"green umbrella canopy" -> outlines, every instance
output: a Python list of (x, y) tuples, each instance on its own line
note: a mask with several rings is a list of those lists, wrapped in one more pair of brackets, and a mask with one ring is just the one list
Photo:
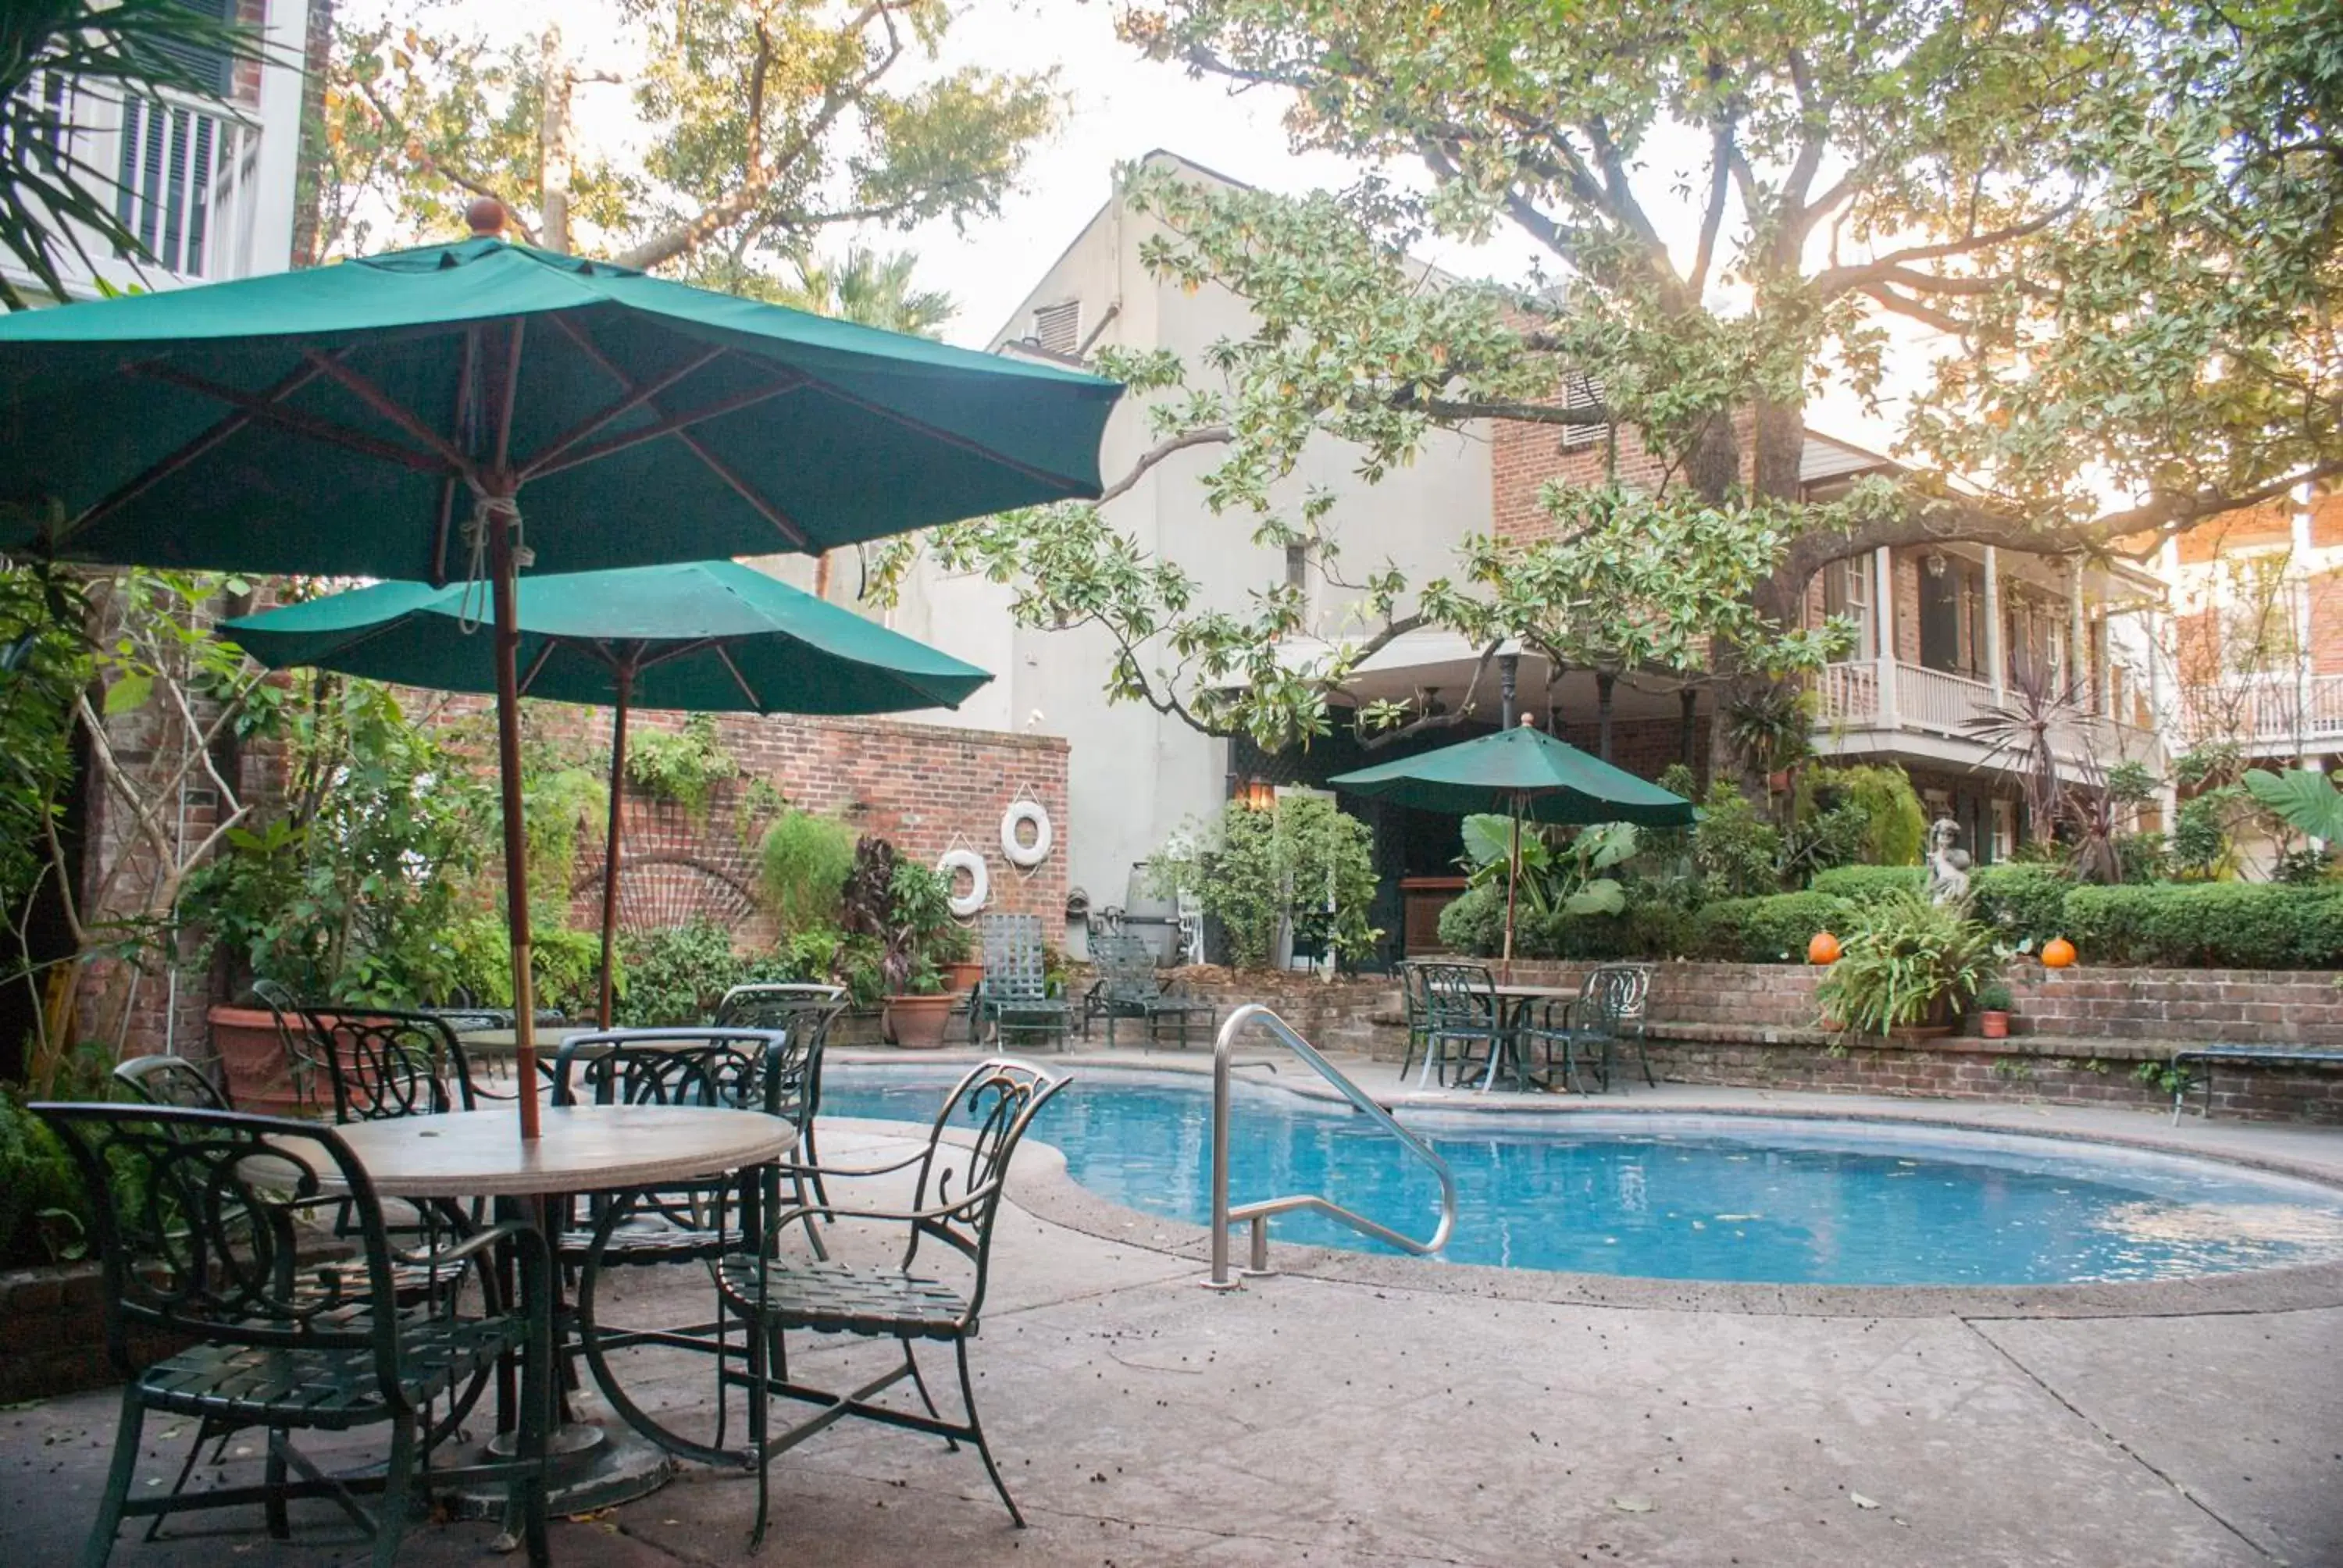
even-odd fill
[(1694, 819), (1693, 804), (1666, 790), (1525, 725), (1331, 779), (1331, 787), (1419, 809), (1455, 815), (1517, 810), (1524, 819), (1554, 825), (1624, 821), (1645, 827), (1688, 827)]
[(482, 574), (468, 560), (464, 528), (483, 494), (516, 498), (537, 569), (557, 572), (824, 548), (1018, 506), (1099, 494), (1098, 446), (1117, 384), (678, 285), (611, 265), (479, 236), (329, 266), (12, 315), (0, 329), (0, 548), (116, 564), (451, 581)]
[[(522, 578), (518, 586), (519, 682), (526, 695), (570, 702), (700, 711), (864, 715), (958, 704), (991, 678), (988, 673), (746, 566), (718, 561)], [(470, 624), (481, 614), (478, 593), (405, 582), (386, 582), (225, 622), (219, 633), (269, 667), (317, 666), (379, 680), (444, 690), (493, 693), (496, 679), (491, 637)]]

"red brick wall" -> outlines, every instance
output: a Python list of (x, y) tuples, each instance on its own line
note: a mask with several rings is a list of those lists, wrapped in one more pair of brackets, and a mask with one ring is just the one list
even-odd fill
[[(1683, 726), (1679, 719), (1614, 719), (1612, 728), (1612, 760), (1616, 766), (1644, 779), (1656, 779), (1666, 768), (1684, 759)], [(1559, 738), (1592, 755), (1600, 755), (1600, 724), (1590, 721), (1564, 723)], [(1692, 765), (1696, 774), (1705, 772), (1712, 725), (1704, 712), (1694, 717)]]

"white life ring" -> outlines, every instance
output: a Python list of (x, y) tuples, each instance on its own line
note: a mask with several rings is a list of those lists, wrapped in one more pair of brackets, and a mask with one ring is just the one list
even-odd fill
[[(1051, 822), (1041, 804), (1030, 800), (1018, 800), (1005, 810), (1001, 825), (1001, 853), (1012, 865), (1030, 869), (1041, 864), (1049, 856), (1052, 844)], [(1031, 823), (1034, 836), (1029, 844), (1020, 838), (1020, 827)]]
[(989, 878), (984, 859), (973, 850), (953, 849), (943, 854), (936, 866), (948, 887), (957, 886), (957, 873), (966, 871), (970, 879), (969, 890), (964, 894), (953, 894), (950, 900), (950, 912), (955, 918), (967, 919), (977, 914), (989, 901)]

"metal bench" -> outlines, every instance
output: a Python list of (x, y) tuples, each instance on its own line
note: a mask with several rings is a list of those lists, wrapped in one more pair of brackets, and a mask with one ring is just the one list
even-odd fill
[[(2343, 1048), (2299, 1047), (2245, 1044), (2212, 1044), (2178, 1049), (2172, 1053), (2167, 1065), (2177, 1073), (2187, 1062), (2203, 1062), (2204, 1116), (2209, 1120), (2211, 1106), (2211, 1064), (2218, 1061), (2250, 1062), (2278, 1065), (2309, 1063), (2343, 1067)], [(2173, 1123), (2177, 1125), (2191, 1078), (2182, 1073), (2173, 1082)]]

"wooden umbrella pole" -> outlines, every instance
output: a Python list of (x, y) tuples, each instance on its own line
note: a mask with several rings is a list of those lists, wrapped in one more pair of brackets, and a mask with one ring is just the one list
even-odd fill
[(1505, 921), (1501, 971), (1503, 980), (1510, 983), (1514, 940), (1515, 902), (1521, 872), (1521, 821), (1522, 799), (1517, 796), (1511, 801), (1511, 848)]
[(489, 499), (482, 521), (489, 531), (489, 562), (492, 590), (500, 793), (503, 818), (507, 900), (515, 1011), (517, 1099), (522, 1140), (534, 1141), (539, 1135), (533, 973), (526, 855), (527, 844), (521, 797), (522, 767), (518, 718), (517, 572), (513, 534), (518, 518), (508, 495)]
[(608, 1030), (612, 1025), (614, 999), (615, 948), (618, 923), (622, 833), (621, 822), (628, 725), (634, 672), (633, 664), (619, 664), (615, 670), (616, 698), (612, 730), (606, 851), (601, 920), (601, 950), (598, 1020), (598, 1027)]

